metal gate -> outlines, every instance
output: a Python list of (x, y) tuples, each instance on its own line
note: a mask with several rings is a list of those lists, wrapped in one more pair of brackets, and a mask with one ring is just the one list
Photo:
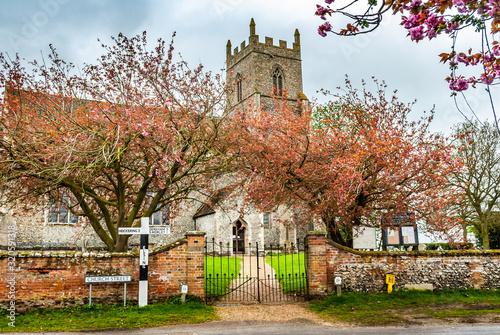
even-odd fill
[(234, 251), (242, 248), (233, 248), (228, 243), (224, 246), (213, 239), (205, 241), (205, 298), (207, 303), (223, 302), (221, 303), (258, 303), (300, 301), (306, 300), (308, 296), (308, 284), (306, 267), (307, 261), (307, 251), (304, 243), (286, 243), (282, 245), (263, 245), (248, 243), (244, 249), (245, 253), (239, 254)]

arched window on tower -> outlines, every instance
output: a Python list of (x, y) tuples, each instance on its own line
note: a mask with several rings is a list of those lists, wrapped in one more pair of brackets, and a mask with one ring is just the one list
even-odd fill
[(275, 90), (275, 94), (278, 96), (282, 96), (283, 94), (283, 74), (280, 68), (276, 68), (273, 72), (272, 76), (273, 80), (273, 89)]
[(239, 102), (243, 100), (242, 89), (242, 78), (241, 74), (238, 73), (236, 76), (236, 85), (237, 97), (237, 101)]

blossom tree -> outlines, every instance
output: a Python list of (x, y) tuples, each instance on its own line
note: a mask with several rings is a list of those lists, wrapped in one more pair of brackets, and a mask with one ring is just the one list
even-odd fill
[(490, 231), (498, 230), (499, 222), (498, 217), (500, 208), (500, 136), (493, 125), (485, 122), (482, 126), (477, 123), (462, 123), (455, 126), (454, 131), (454, 140), (456, 144), (455, 155), (463, 159), (466, 168), (453, 174), (450, 182), (456, 186), (457, 190), (464, 195), (463, 199), (458, 205), (462, 213), (466, 213), (465, 220), (468, 226), (472, 226), (484, 249), (490, 249)]
[[(442, 62), (449, 64), (452, 73), (447, 79), (450, 89), (455, 93), (467, 90), (471, 86), (475, 87), (478, 83), (486, 85), (495, 119), (497, 121), (494, 103), (490, 89), (490, 85), (496, 85), (500, 83), (500, 45), (498, 39), (498, 35), (500, 31), (500, 2), (495, 0), (387, 0), (379, 2), (375, 0), (368, 0), (364, 2), (357, 0), (347, 2), (330, 0), (325, 0), (325, 5), (317, 5), (317, 10), (315, 14), (326, 21), (317, 28), (320, 35), (325, 36), (329, 33), (345, 36), (349, 36), (371, 32), (379, 26), (385, 14), (401, 15), (401, 24), (408, 32), (408, 36), (414, 41), (418, 42), (424, 39), (432, 39), (442, 34), (448, 35), (452, 41), (451, 51), (439, 54)], [(479, 50), (474, 51), (469, 47), (465, 50), (456, 50), (461, 30), (472, 28), (480, 35), (481, 44)], [(337, 15), (345, 17), (350, 21), (344, 28), (334, 29), (332, 25), (327, 19)], [(477, 74), (467, 77), (458, 72), (460, 66), (465, 67), (469, 66), (479, 68)]]
[(348, 82), (346, 94), (313, 112), (306, 109), (297, 114), (296, 106), (289, 106), (285, 100), (278, 99), (272, 112), (264, 110), (240, 116), (240, 125), (247, 130), (249, 136), (242, 136), (241, 151), (242, 169), (248, 181), (247, 191), (252, 202), (265, 210), (271, 210), (278, 205), (286, 205), (306, 215), (298, 220), (321, 219), (331, 239), (344, 245), (352, 244), (352, 227), (360, 226), (380, 227), (382, 215), (397, 215), (413, 211), (420, 220), (426, 220), (430, 229), (445, 232), (456, 222), (446, 214), (448, 205), (455, 199), (452, 191), (447, 188), (447, 179), (454, 170), (460, 168), (460, 163), (452, 157), (451, 147), (439, 136), (430, 133), (428, 129), (432, 114), (415, 122), (408, 120), (411, 107), (398, 101), (396, 97), (386, 100), (384, 84), (375, 95), (365, 90), (357, 91)]
[(111, 46), (103, 44), (104, 52), (95, 64), (88, 64), (79, 72), (74, 71), (74, 66), (61, 59), (53, 47), (48, 63), (30, 63), (31, 70), (26, 69), (19, 58), (10, 60), (0, 55), (0, 83), (5, 90), (0, 109), (0, 191), (3, 200), (31, 206), (46, 204), (48, 200), (62, 202), (72, 213), (85, 219), (110, 251), (126, 251), (129, 235), (118, 235), (118, 228), (140, 225), (139, 217), (147, 217), (164, 208), (175, 214), (176, 204), (198, 191), (210, 192), (211, 177), (227, 164), (227, 152), (228, 148), (225, 103), (226, 92), (224, 83), (218, 76), (203, 72), (202, 66), (192, 70), (183, 62), (176, 63), (172, 59), (173, 47), (160, 40), (154, 49), (148, 51), (146, 33), (129, 39), (120, 34)]

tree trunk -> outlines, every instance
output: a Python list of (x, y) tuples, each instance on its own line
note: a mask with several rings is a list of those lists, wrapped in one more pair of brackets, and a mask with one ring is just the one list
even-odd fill
[(465, 223), (462, 223), (463, 237), (464, 242), (466, 243), (468, 242), (467, 235), (467, 223), (463, 222)]
[(328, 220), (328, 221), (324, 219), (325, 225), (327, 232), (327, 237), (334, 242), (338, 243), (338, 244), (352, 248), (353, 244), (353, 236), (352, 227), (347, 227), (341, 226), (339, 227), (334, 220)]
[(490, 243), (488, 227), (488, 223), (487, 222), (482, 224), (482, 240), (483, 250), (490, 250)]
[(131, 235), (117, 235), (118, 238), (117, 239), (114, 248), (115, 249), (111, 251), (118, 252), (127, 252), (128, 250), (128, 240), (130, 236)]

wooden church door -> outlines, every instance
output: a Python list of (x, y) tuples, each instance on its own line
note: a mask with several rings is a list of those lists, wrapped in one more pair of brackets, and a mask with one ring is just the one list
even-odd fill
[(238, 254), (244, 253), (245, 251), (245, 228), (242, 223), (242, 222), (238, 220), (233, 226), (233, 253)]

